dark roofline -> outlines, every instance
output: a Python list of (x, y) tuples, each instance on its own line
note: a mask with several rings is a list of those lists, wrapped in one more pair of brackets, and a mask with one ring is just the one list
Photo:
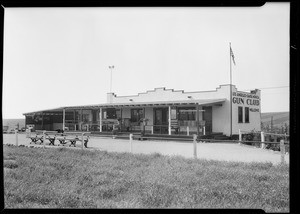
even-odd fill
[(144, 106), (142, 107), (149, 106), (153, 106), (180, 105), (193, 105), (197, 104), (202, 105), (219, 104), (225, 102), (225, 98), (221, 99), (211, 99), (191, 100), (187, 100), (167, 101), (145, 102), (141, 102), (123, 103), (109, 103), (92, 105), (78, 106), (70, 106), (62, 107), (55, 109), (42, 110), (34, 112), (24, 113), (23, 114), (23, 115), (27, 115), (41, 113), (47, 111), (56, 111), (66, 109), (76, 109), (83, 108), (90, 109), (104, 107), (108, 108), (111, 107), (129, 107)]

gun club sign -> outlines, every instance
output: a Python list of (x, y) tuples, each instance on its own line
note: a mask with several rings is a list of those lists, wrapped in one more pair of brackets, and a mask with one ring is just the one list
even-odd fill
[[(255, 107), (259, 107), (260, 105), (260, 97), (258, 95), (245, 93), (235, 92), (233, 92), (232, 95), (233, 96), (232, 99), (233, 104), (246, 105), (252, 106)], [(252, 112), (259, 112), (259, 108), (250, 108), (249, 110)]]

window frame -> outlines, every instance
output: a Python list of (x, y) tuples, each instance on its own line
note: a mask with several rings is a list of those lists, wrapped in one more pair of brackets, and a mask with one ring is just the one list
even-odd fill
[(186, 112), (182, 112), (183, 109), (183, 111), (186, 110), (196, 110), (196, 107), (179, 107), (177, 110), (178, 115), (177, 118), (180, 121), (196, 121), (196, 111)]
[(243, 123), (243, 107), (242, 106), (238, 106), (238, 123)]
[(250, 116), (249, 112), (250, 114), (249, 107), (245, 107), (245, 114), (244, 112), (245, 116), (245, 123), (250, 123)]

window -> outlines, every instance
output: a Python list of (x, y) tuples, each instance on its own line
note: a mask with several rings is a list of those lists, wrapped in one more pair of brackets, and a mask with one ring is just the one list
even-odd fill
[(249, 123), (249, 107), (245, 107), (245, 123)]
[(243, 123), (243, 107), (239, 106), (238, 109), (238, 123)]
[(141, 118), (142, 119), (144, 116), (144, 114), (143, 109), (131, 109), (131, 122), (139, 122)]
[(117, 119), (117, 115), (116, 110), (115, 108), (107, 108), (106, 111), (106, 119)]
[(196, 112), (195, 108), (191, 107), (193, 108), (181, 108), (177, 109), (179, 110), (179, 115), (178, 119), (181, 120), (193, 120), (195, 121), (196, 116)]
[(90, 120), (90, 115), (88, 114), (83, 114), (82, 117), (83, 122), (89, 122)]

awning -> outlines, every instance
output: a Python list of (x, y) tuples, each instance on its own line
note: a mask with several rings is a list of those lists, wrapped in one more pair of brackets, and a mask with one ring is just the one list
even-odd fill
[(144, 102), (140, 102), (114, 103), (110, 103), (94, 105), (74, 106), (70, 106), (65, 109), (69, 109), (88, 108), (97, 108), (104, 107), (108, 108), (119, 107), (142, 107), (161, 106), (169, 106), (188, 105), (195, 105), (197, 104), (201, 106), (205, 105), (220, 104), (224, 103), (226, 99), (222, 99), (211, 99), (193, 100), (189, 100), (169, 101), (162, 101)]
[(46, 113), (50, 115), (58, 114), (62, 114), (62, 112), (65, 107), (58, 107), (60, 108), (51, 109), (41, 110), (32, 112), (24, 113), (22, 114), (27, 116), (34, 115), (39, 115), (43, 113)]
[(127, 107), (147, 107), (156, 106), (154, 107), (163, 106), (187, 106), (199, 104), (197, 105), (201, 106), (216, 105), (220, 105), (226, 101), (225, 97), (222, 99), (214, 99), (188, 100), (167, 101), (163, 101), (143, 102), (137, 102), (117, 103), (109, 103), (101, 104), (89, 105), (75, 106), (71, 106), (61, 107), (56, 109), (52, 109), (37, 111), (35, 112), (25, 113), (22, 115), (28, 115), (41, 113), (49, 111), (63, 111), (63, 109), (93, 109), (106, 108)]

